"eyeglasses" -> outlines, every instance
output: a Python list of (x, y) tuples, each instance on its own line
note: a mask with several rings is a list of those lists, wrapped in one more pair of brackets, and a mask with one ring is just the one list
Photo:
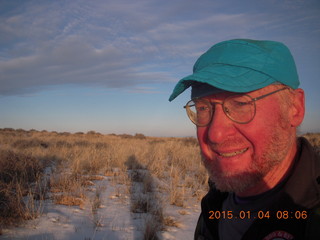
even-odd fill
[(211, 102), (205, 99), (201, 98), (196, 98), (189, 101), (184, 107), (190, 120), (196, 125), (201, 127), (206, 126), (210, 123), (213, 115), (215, 111), (215, 104), (221, 104), (224, 112), (228, 118), (237, 123), (246, 124), (253, 120), (255, 116), (256, 112), (256, 101), (264, 98), (280, 91), (288, 89), (288, 86), (258, 97), (254, 98), (246, 94), (240, 94), (232, 95), (226, 98), (221, 102)]

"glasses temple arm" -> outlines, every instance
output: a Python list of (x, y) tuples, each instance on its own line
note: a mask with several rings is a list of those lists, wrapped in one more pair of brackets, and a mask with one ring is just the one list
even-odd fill
[(283, 87), (285, 88), (282, 88), (272, 92), (266, 94), (252, 99), (254, 100), (252, 101), (256, 101), (266, 97), (273, 94), (286, 89), (290, 89), (287, 87)]

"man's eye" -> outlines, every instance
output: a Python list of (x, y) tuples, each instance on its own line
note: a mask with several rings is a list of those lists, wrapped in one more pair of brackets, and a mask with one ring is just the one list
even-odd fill
[(250, 104), (250, 102), (246, 101), (233, 101), (233, 105), (236, 107), (241, 107), (246, 106)]
[(247, 102), (238, 102), (237, 104), (240, 106), (247, 105), (249, 103)]
[(204, 111), (208, 111), (209, 108), (206, 106), (199, 106), (201, 107), (197, 107), (197, 111), (199, 112)]

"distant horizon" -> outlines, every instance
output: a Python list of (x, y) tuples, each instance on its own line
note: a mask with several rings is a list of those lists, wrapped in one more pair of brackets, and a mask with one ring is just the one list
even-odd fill
[[(162, 138), (160, 137), (167, 138), (197, 138), (196, 133), (196, 131), (194, 136), (190, 135), (180, 136), (164, 136), (166, 135), (161, 136), (151, 135), (147, 135), (141, 132), (131, 133), (119, 133), (111, 132), (109, 133), (96, 131), (92, 130), (86, 131), (75, 131), (77, 132), (69, 131), (64, 131), (48, 130), (42, 129), (44, 130), (30, 129), (28, 130), (20, 128), (14, 128), (2, 127), (4, 128), (0, 128), (0, 131), (5, 130), (21, 131), (30, 132), (34, 131), (37, 132), (57, 133), (60, 134), (76, 134), (74, 135), (81, 134), (88, 135), (93, 134), (110, 135), (123, 136), (127, 135), (133, 137), (140, 134), (146, 137), (157, 137)], [(298, 136), (300, 136), (308, 134), (320, 134), (320, 131), (312, 132), (301, 132), (298, 128), (297, 135)]]
[(38, 133), (45, 132), (49, 133), (68, 134), (76, 134), (74, 135), (81, 134), (88, 135), (92, 134), (93, 136), (94, 134), (109, 135), (124, 136), (126, 135), (134, 137), (135, 136), (140, 134), (146, 137), (153, 137), (176, 138), (196, 138), (196, 136), (187, 135), (183, 136), (159, 136), (147, 135), (143, 133), (139, 132), (133, 133), (119, 133), (111, 132), (109, 133), (96, 131), (92, 130), (86, 131), (63, 131), (49, 130), (41, 129), (43, 130), (31, 129), (16, 128), (6, 127), (2, 127), (4, 128), (0, 128), (0, 131), (4, 130), (13, 131), (36, 132), (40, 132)]

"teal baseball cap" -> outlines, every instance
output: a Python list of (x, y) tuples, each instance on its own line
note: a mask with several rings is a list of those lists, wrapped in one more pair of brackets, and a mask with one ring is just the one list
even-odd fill
[(282, 42), (260, 40), (242, 39), (235, 39), (224, 41), (214, 45), (198, 59), (194, 65), (192, 74), (180, 80), (176, 85), (169, 99), (170, 102), (188, 88), (192, 86), (192, 98), (207, 95), (214, 94), (223, 91), (242, 93), (253, 91), (275, 83), (281, 83), (294, 89), (298, 88), (300, 83), (293, 57), (288, 48)]

